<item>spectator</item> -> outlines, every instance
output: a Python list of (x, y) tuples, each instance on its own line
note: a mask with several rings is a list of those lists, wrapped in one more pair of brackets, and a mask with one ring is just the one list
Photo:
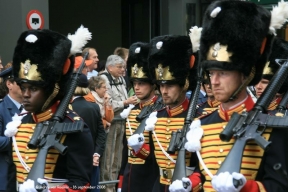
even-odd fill
[(84, 56), (88, 51), (89, 54), (87, 59), (89, 60), (93, 60), (93, 65), (88, 66), (88, 71), (89, 69), (87, 76), (88, 80), (93, 76), (97, 76), (98, 72), (96, 70), (98, 66), (99, 58), (98, 59), (98, 54), (95, 48), (87, 47), (83, 50), (82, 55), (83, 58)]
[(101, 76), (97, 76), (97, 77), (94, 76), (89, 79), (89, 84), (88, 88), (90, 89), (90, 93), (89, 93), (83, 97), (90, 102), (96, 103), (99, 105), (103, 123), (104, 129), (108, 131), (109, 128), (114, 117), (114, 110), (113, 112), (111, 101), (108, 94), (107, 93), (106, 81)]
[[(93, 60), (85, 60), (85, 65), (82, 71), (82, 75), (83, 74), (87, 76), (89, 69), (90, 66), (93, 65)], [(80, 66), (83, 60), (83, 57), (82, 56), (79, 56), (75, 57), (74, 72), (76, 72)]]
[(102, 122), (101, 117), (100, 110), (99, 106), (95, 103), (91, 103), (85, 100), (84, 96), (90, 92), (88, 88), (88, 82), (87, 77), (82, 73), (79, 77), (76, 89), (75, 90), (73, 99), (72, 104), (73, 109), (84, 121), (87, 124), (91, 131), (94, 144), (93, 167), (92, 175), (91, 180), (91, 186), (94, 187), (90, 190), (94, 192), (99, 191), (99, 160), (103, 153), (105, 148), (106, 134)]
[(125, 62), (125, 69), (123, 73), (123, 77), (124, 77), (126, 83), (127, 91), (129, 90), (130, 92), (131, 87), (132, 89), (129, 78), (126, 74), (127, 74), (127, 61), (129, 54), (129, 49), (121, 47), (117, 47), (114, 51), (114, 53), (112, 54), (120, 56)]
[[(123, 146), (122, 143), (124, 131), (125, 124), (125, 120), (121, 119), (119, 115), (126, 106), (137, 103), (137, 97), (127, 97), (127, 93), (126, 89), (125, 82), (122, 76), (124, 69), (124, 60), (120, 57), (116, 55), (111, 55), (107, 58), (106, 67), (105, 71), (99, 76), (105, 79), (107, 90), (113, 109), (115, 116), (118, 117), (117, 119), (112, 121), (107, 137), (105, 152), (105, 159), (108, 161), (101, 162), (101, 166), (100, 177), (102, 181), (116, 180), (118, 175), (119, 170), (121, 165), (121, 155)], [(105, 191), (113, 191), (114, 186), (108, 186)]]
[(0, 104), (0, 160), (0, 181), (1, 179), (0, 186), (0, 191), (6, 191), (7, 189), (8, 169), (8, 160), (10, 156), (11, 151), (9, 139), (8, 137), (4, 136), (4, 132), (6, 128), (7, 123), (11, 121), (13, 116), (15, 115), (15, 113), (19, 114), (23, 108), (22, 103), (23, 99), (21, 91), (19, 87), (15, 81), (12, 75), (12, 67), (11, 67), (4, 70), (0, 73), (0, 77), (2, 77), (4, 81), (0, 84), (4, 85), (2, 86), (5, 90), (6, 95), (3, 99), (3, 100)]

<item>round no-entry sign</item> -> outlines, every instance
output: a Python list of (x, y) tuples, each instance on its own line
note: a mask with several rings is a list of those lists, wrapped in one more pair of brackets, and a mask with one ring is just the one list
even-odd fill
[(37, 10), (32, 10), (27, 14), (26, 18), (26, 22), (28, 29), (42, 29), (44, 25), (44, 20), (43, 16), (41, 12)]

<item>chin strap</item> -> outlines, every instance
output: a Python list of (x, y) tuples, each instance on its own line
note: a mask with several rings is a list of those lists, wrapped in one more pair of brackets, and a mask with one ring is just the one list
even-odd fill
[(52, 93), (48, 98), (42, 107), (42, 111), (45, 111), (48, 106), (51, 102), (57, 95), (59, 92), (59, 88), (60, 90), (58, 83), (56, 83), (54, 89)]
[(255, 75), (255, 71), (256, 71), (255, 67), (253, 67), (248, 77), (244, 83), (232, 94), (227, 102), (232, 101), (237, 98), (237, 96), (242, 90), (243, 89), (245, 88), (246, 90), (246, 88), (250, 82), (251, 82)]

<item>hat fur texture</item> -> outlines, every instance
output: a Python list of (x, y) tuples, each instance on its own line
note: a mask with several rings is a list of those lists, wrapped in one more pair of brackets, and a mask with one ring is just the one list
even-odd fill
[[(39, 82), (33, 82), (40, 84), (44, 87), (50, 85), (54, 87), (54, 83), (62, 81), (67, 78), (63, 77), (62, 76), (63, 67), (70, 53), (71, 41), (65, 36), (56, 32), (46, 29), (41, 30), (31, 30), (23, 32), (18, 40), (17, 45), (14, 52), (13, 61), (13, 71), (15, 79), (19, 78), (19, 72), (21, 67), (21, 63), (25, 63), (26, 60), (30, 60), (31, 64), (37, 64), (37, 70), (40, 74), (43, 81)], [(71, 63), (68, 74), (67, 72), (65, 76), (70, 76), (73, 69), (74, 62)], [(31, 36), (38, 38), (34, 42), (28, 41), (27, 42), (26, 37)]]
[[(269, 11), (262, 7), (250, 2), (231, 0), (233, 1), (216, 1), (210, 4), (207, 9), (204, 16), (203, 27), (201, 38), (200, 50), (202, 61), (202, 65), (205, 71), (209, 68), (218, 68), (226, 70), (236, 70), (242, 72), (245, 76), (249, 75), (253, 66), (256, 66), (256, 75), (250, 84), (254, 84), (259, 81), (269, 53), (272, 39), (272, 35), (268, 36), (271, 17), (271, 15)], [(233, 54), (230, 58), (231, 62), (226, 62), (206, 60), (207, 58), (207, 54), (211, 46), (219, 42), (222, 45), (227, 45), (227, 51)], [(262, 54), (260, 52), (262, 46), (262, 42), (267, 37), (266, 46)]]
[[(150, 48), (149, 43), (140, 42), (136, 42), (131, 45), (129, 49), (129, 56), (127, 60), (127, 73), (131, 80), (135, 79), (152, 81), (153, 77), (152, 75), (154, 74), (152, 70), (152, 72), (149, 71), (148, 63), (148, 59), (149, 49)], [(131, 68), (136, 64), (138, 65), (138, 68), (143, 67), (142, 70), (147, 78), (140, 78), (132, 77), (133, 70), (132, 72)]]
[[(193, 54), (191, 41), (189, 36), (166, 35), (164, 36), (160, 36), (156, 37), (151, 40), (151, 46), (149, 56), (149, 66), (155, 73), (155, 69), (159, 67), (157, 66), (161, 63), (163, 68), (169, 66), (169, 70), (172, 75), (175, 79), (175, 80), (166, 81), (166, 83), (177, 83), (184, 86), (186, 80), (189, 75), (197, 75), (196, 65), (196, 61), (190, 71), (190, 59)], [(189, 89), (193, 90), (194, 81), (191, 85), (191, 81)], [(196, 86), (196, 81), (195, 84)]]

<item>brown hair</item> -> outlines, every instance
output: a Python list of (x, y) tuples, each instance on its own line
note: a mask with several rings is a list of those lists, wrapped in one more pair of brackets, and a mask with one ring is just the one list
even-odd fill
[(101, 88), (102, 85), (106, 83), (105, 79), (104, 79), (100, 76), (93, 76), (89, 79), (88, 83), (89, 82), (88, 88), (93, 91), (95, 91), (96, 87), (97, 89)]
[(120, 56), (124, 61), (127, 56), (128, 58), (129, 50), (129, 49), (121, 47), (117, 47), (114, 51), (114, 53), (112, 54)]

